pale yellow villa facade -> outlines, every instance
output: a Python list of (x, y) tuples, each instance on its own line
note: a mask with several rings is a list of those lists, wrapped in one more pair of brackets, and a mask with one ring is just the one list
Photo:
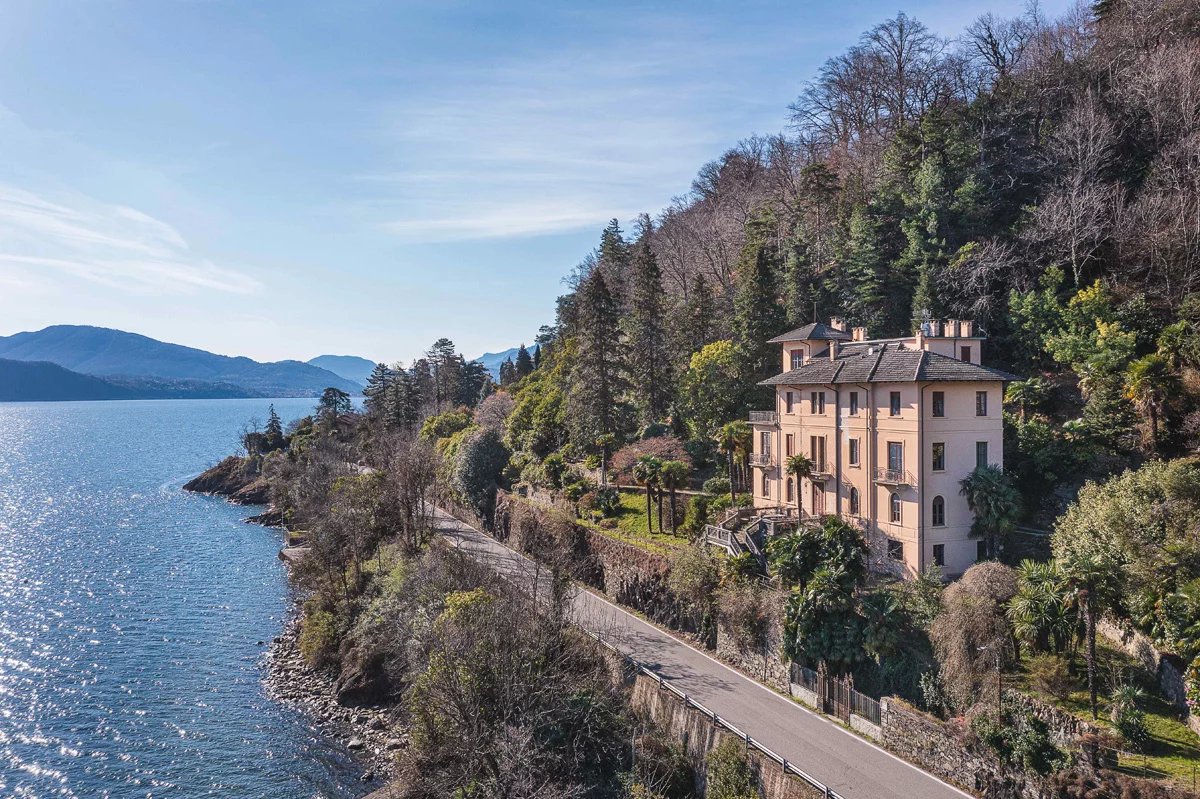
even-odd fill
[[(829, 324), (814, 323), (770, 340), (782, 348), (781, 373), (763, 382), (775, 389), (776, 410), (750, 413), (754, 431), (753, 494), (756, 509), (784, 508), (804, 516), (838, 515), (862, 527), (872, 547), (872, 568), (910, 577), (937, 563), (948, 577), (960, 574), (984, 555), (982, 542), (971, 536), (973, 515), (960, 491), (960, 482), (981, 464), (1003, 464), (1003, 385), (1016, 377), (981, 364), (983, 341), (968, 320), (927, 321), (913, 337), (867, 340), (863, 328), (850, 330), (836, 317)], [(813, 462), (812, 475), (798, 480), (786, 471), (787, 458), (800, 453)]]

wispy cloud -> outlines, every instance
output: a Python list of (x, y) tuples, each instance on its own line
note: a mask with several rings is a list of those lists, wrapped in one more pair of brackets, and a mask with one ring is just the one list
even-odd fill
[(632, 26), (643, 33), (616, 41), (608, 39), (594, 49), (534, 53), (500, 63), (486, 63), (439, 76), (429, 89), (387, 110), (385, 127), (397, 160), (393, 170), (358, 177), (389, 193), (384, 205), (391, 214), (382, 226), (406, 240), (419, 241), (525, 236), (581, 229), (656, 208), (670, 199), (667, 189), (681, 190), (700, 165), (720, 152), (717, 134), (730, 126), (714, 123), (718, 113), (728, 114), (736, 93), (709, 69), (716, 52), (695, 46), (698, 33), (676, 20), (672, 24)]
[(259, 289), (258, 281), (240, 272), (217, 265), (191, 251), (187, 242), (173, 226), (133, 208), (105, 203), (80, 195), (54, 200), (16, 186), (0, 184), (0, 265), (34, 276), (53, 272), (127, 291), (152, 292), (191, 292), (204, 289), (245, 294)]

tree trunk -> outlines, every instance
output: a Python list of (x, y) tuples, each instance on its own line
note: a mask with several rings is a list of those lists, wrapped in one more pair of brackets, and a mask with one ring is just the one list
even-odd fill
[(1096, 660), (1096, 624), (1090, 588), (1084, 606), (1085, 622), (1087, 674), (1088, 680), (1090, 707), (1091, 713), (1094, 720), (1098, 718), (1097, 709)]
[(732, 449), (728, 453), (727, 457), (728, 467), (728, 474), (730, 483), (731, 509), (736, 507), (736, 494), (734, 482), (734, 462), (733, 453)]
[(676, 511), (676, 487), (672, 484), (670, 491), (669, 502), (670, 500), (670, 513), (671, 531), (673, 535), (677, 530)]
[(659, 531), (662, 532), (664, 528), (663, 523), (664, 516), (663, 505), (663, 492), (660, 487), (657, 491), (657, 499), (658, 521)]
[(646, 494), (646, 504), (647, 516), (648, 532), (653, 532), (651, 487), (648, 482), (645, 486)]

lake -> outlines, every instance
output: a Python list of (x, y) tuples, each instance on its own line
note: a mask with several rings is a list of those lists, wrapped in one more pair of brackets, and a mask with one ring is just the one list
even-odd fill
[[(351, 797), (360, 794), (359, 772), (342, 746), (321, 736), (304, 716), (266, 697), (259, 662), (270, 640), (279, 634), (290, 603), (286, 572), (276, 556), (282, 533), (240, 521), (252, 511), (181, 491), (187, 479), (236, 450), (238, 431), (249, 418), (267, 419), (269, 399), (0, 404), (0, 797)], [(285, 422), (310, 412), (315, 399), (274, 400)]]

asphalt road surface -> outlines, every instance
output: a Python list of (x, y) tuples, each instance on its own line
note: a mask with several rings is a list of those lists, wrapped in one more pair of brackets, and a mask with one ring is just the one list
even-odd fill
[[(848, 799), (961, 799), (970, 795), (945, 783), (814, 712), (756, 682), (598, 595), (579, 589), (572, 598), (574, 621), (634, 658), (757, 741)], [(510, 582), (526, 583), (531, 591), (546, 590), (546, 568), (439, 510), (437, 519), (438, 531), (453, 546), (488, 564)]]

